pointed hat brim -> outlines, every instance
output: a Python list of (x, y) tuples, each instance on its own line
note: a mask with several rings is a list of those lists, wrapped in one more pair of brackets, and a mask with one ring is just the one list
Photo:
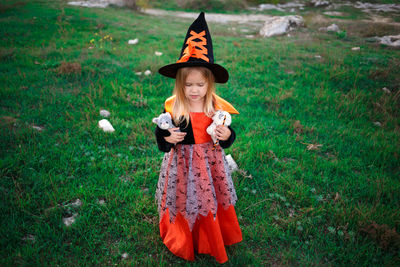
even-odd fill
[(195, 61), (197, 62), (190, 61), (189, 62), (175, 63), (164, 66), (159, 69), (159, 73), (167, 77), (176, 79), (176, 75), (179, 68), (188, 67), (205, 67), (211, 70), (214, 75), (215, 79), (215, 82), (220, 83), (225, 83), (227, 82), (229, 78), (229, 74), (227, 70), (223, 67), (219, 65), (214, 63), (203, 62)]

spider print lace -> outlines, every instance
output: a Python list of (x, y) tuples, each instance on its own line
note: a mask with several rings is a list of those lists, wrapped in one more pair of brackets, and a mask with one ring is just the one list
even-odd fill
[(212, 142), (201, 144), (183, 145), (179, 144), (168, 153), (165, 154), (162, 164), (156, 192), (156, 197), (160, 219), (162, 218), (166, 210), (169, 210), (171, 223), (175, 220), (177, 213), (181, 213), (185, 217), (188, 222), (191, 231), (194, 224), (199, 215), (206, 216), (210, 211), (216, 217), (218, 203), (226, 210), (231, 205), (235, 205), (237, 198), (223, 149), (219, 146), (214, 151)]

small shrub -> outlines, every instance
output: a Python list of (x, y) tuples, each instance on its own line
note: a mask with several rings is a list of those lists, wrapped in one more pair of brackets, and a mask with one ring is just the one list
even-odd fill
[(81, 64), (76, 62), (62, 62), (60, 66), (58, 68), (58, 73), (61, 74), (70, 74), (74, 73), (76, 74), (80, 74), (82, 69), (81, 66)]

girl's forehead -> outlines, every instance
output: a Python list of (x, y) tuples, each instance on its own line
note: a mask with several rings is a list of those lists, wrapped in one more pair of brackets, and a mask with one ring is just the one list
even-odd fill
[(203, 75), (201, 71), (194, 69), (192, 71), (191, 69), (186, 78), (186, 81), (206, 81), (206, 77)]

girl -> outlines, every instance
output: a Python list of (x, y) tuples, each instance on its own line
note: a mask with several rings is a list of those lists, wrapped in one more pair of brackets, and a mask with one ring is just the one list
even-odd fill
[(176, 79), (173, 95), (165, 101), (164, 112), (170, 113), (177, 128), (162, 130), (157, 126), (155, 133), (159, 149), (165, 153), (162, 164), (156, 192), (156, 197), (160, 219), (159, 226), (161, 236), (164, 243), (172, 253), (187, 260), (194, 260), (194, 249), (198, 252), (212, 255), (220, 264), (228, 261), (224, 245), (229, 245), (242, 241), (242, 236), (234, 208), (237, 198), (223, 148), (231, 146), (235, 139), (235, 131), (229, 126), (219, 125), (215, 132), (220, 144), (214, 147), (211, 137), (206, 131), (207, 127), (213, 122), (211, 118), (215, 111), (221, 109), (233, 114), (238, 114), (237, 110), (229, 103), (215, 94), (215, 82), (224, 83), (228, 80), (228, 72), (221, 66), (214, 63), (211, 38), (204, 16), (203, 11), (189, 28), (181, 53), (180, 59), (175, 63), (162, 67), (159, 71), (162, 75)]

